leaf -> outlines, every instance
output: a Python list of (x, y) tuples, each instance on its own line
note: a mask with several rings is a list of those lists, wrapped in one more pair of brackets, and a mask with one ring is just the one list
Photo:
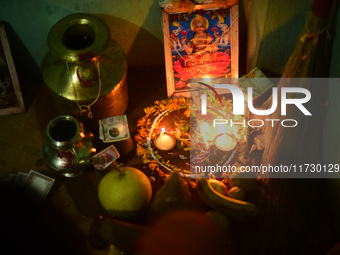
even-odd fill
[(136, 148), (136, 152), (138, 156), (143, 156), (145, 154), (145, 150), (141, 145), (137, 144)]
[(146, 164), (150, 162), (150, 160), (148, 159), (143, 159), (143, 163)]
[(143, 117), (137, 121), (137, 128), (141, 127), (145, 125), (146, 119)]
[(148, 115), (153, 114), (156, 110), (154, 106), (150, 106), (152, 107), (148, 107), (144, 109), (145, 114)]
[(182, 142), (179, 140), (177, 140), (176, 143), (177, 148), (181, 149), (183, 146)]
[(250, 150), (249, 154), (250, 154), (255, 150), (257, 149), (257, 145), (255, 144), (253, 144)]
[(149, 165), (150, 170), (152, 170), (152, 171), (156, 169), (158, 166), (158, 164), (154, 162), (149, 162), (148, 167)]
[(139, 136), (141, 135), (136, 134), (138, 135), (135, 135), (134, 139), (135, 143), (136, 141), (137, 143), (142, 141), (144, 139)]
[(189, 118), (190, 116), (190, 108), (187, 108), (185, 112), (184, 111), (184, 116)]

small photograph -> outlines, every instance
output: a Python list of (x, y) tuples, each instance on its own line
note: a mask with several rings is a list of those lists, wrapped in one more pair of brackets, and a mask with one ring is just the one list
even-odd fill
[(116, 146), (111, 145), (102, 151), (93, 156), (92, 159), (94, 163), (94, 167), (98, 170), (104, 170), (109, 166), (117, 159), (121, 156), (115, 147)]
[(119, 115), (121, 116), (116, 116), (107, 118), (100, 120), (99, 119), (100, 133), (100, 139), (104, 142), (110, 143), (111, 142), (115, 142), (127, 139), (130, 137), (129, 129), (126, 115)]

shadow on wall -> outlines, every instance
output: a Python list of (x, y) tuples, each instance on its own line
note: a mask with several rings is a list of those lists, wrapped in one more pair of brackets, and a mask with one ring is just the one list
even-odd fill
[(283, 24), (272, 32), (264, 36), (262, 43), (261, 42), (260, 55), (258, 61), (258, 66), (266, 68), (276, 73), (280, 73), (281, 74), (289, 58), (293, 52), (299, 39), (305, 23), (305, 19), (301, 20), (301, 16), (292, 17), (288, 22)]
[(129, 21), (119, 18), (104, 14), (96, 14), (96, 16), (103, 20), (107, 24), (110, 29), (111, 33), (111, 37), (123, 48), (127, 56), (128, 65), (133, 66), (143, 66), (164, 65), (164, 50), (163, 43), (156, 37), (151, 33), (144, 29), (144, 28), (129, 22)]
[[(297, 5), (298, 10), (290, 14), (280, 9), (281, 5), (272, 3), (269, 7), (268, 14), (265, 27), (264, 36), (261, 43), (258, 61), (257, 64), (258, 67), (264, 67), (276, 73), (281, 74), (289, 58), (293, 52), (299, 39), (299, 37), (306, 23), (307, 13), (312, 9), (307, 5), (303, 6)], [(289, 6), (283, 5), (286, 11), (291, 9), (294, 6)]]

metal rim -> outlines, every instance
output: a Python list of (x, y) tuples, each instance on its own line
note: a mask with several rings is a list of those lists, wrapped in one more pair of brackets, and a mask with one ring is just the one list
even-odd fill
[[(82, 61), (86, 59), (90, 59), (100, 54), (107, 46), (111, 38), (110, 31), (106, 24), (100, 19), (94, 15), (82, 13), (78, 13), (69, 15), (57, 22), (51, 29), (48, 36), (48, 45), (50, 50), (60, 58), (69, 62), (75, 62)], [(77, 40), (77, 35), (71, 33), (83, 33), (83, 38), (87, 37), (89, 41), (82, 46), (82, 41), (78, 48), (68, 44), (65, 40), (65, 36), (71, 36), (69, 40), (72, 43), (76, 44), (75, 40)]]
[[(71, 148), (74, 143), (78, 142), (81, 138), (81, 134), (83, 130), (82, 124), (75, 118), (69, 115), (62, 115), (53, 119), (49, 122), (47, 126), (45, 135), (47, 140), (53, 147), (66, 149)], [(73, 130), (65, 130), (68, 128)], [(64, 130), (59, 130), (63, 128)]]

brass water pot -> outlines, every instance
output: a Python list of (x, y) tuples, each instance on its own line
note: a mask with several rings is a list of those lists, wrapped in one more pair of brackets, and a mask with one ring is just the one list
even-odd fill
[(125, 53), (118, 43), (111, 39), (110, 31), (107, 25), (100, 19), (94, 15), (82, 13), (76, 13), (65, 17), (56, 23), (51, 29), (48, 36), (48, 41), (49, 51), (43, 60), (42, 71), (44, 82), (52, 93), (52, 101), (59, 114), (65, 114), (76, 115), (82, 113), (97, 120), (104, 118), (123, 114), (126, 110), (128, 102), (128, 93), (126, 80), (127, 64)]

